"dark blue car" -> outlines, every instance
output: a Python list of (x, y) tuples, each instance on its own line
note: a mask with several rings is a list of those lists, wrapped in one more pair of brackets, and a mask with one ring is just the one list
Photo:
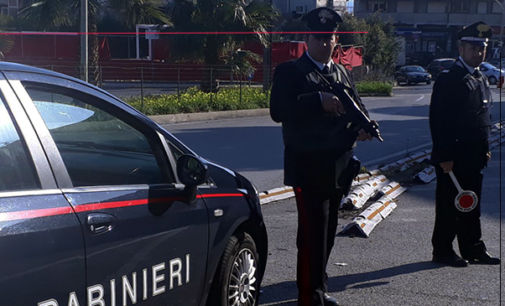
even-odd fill
[(399, 86), (402, 82), (408, 85), (422, 83), (431, 84), (431, 75), (423, 68), (420, 66), (412, 65), (410, 66), (404, 66), (399, 69), (395, 74), (395, 80)]
[(1, 306), (134, 305), (256, 305), (267, 258), (267, 237), (256, 190), (249, 181), (238, 173), (203, 159), (146, 116), (101, 89), (62, 74), (15, 64), (0, 63), (0, 291)]

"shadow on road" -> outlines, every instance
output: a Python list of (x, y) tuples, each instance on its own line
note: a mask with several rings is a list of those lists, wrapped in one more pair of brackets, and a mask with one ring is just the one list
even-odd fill
[[(350, 289), (360, 289), (381, 286), (389, 284), (389, 280), (382, 280), (400, 275), (409, 274), (422, 271), (437, 269), (444, 266), (428, 261), (423, 262), (411, 263), (398, 266), (375, 271), (331, 277), (328, 281), (329, 292), (339, 292)], [(261, 301), (260, 305), (278, 305), (287, 306), (296, 305), (297, 293), (296, 282), (290, 281), (267, 286), (262, 288)]]

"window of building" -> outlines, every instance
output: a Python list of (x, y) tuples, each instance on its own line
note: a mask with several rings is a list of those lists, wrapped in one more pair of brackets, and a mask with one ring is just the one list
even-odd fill
[(446, 13), (446, 8), (448, 4), (444, 2), (429, 2), (428, 4), (427, 13)]
[(369, 2), (369, 6), (368, 10), (371, 11), (375, 12), (382, 11), (387, 11), (387, 2), (383, 1), (371, 1), (373, 2)]
[(492, 9), (492, 13), (500, 14), (502, 13), (502, 9), (500, 5), (498, 3), (494, 2), (493, 1)]
[(486, 14), (487, 12), (487, 2), (479, 2), (477, 8), (477, 13), (480, 14)]
[(469, 8), (468, 2), (462, 1), (458, 1), (460, 2), (454, 2), (453, 5), (453, 12), (458, 13), (468, 13), (468, 6)]
[(399, 1), (397, 4), (397, 13), (413, 13), (414, 11), (415, 2), (413, 1)]

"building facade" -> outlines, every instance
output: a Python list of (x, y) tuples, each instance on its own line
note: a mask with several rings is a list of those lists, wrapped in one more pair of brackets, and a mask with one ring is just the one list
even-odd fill
[(504, 40), (500, 36), (500, 26), (504, 24), (503, 17), (504, 0), (355, 0), (354, 15), (361, 18), (378, 11), (385, 20), (392, 19), (397, 30), (396, 34), (404, 43), (407, 58), (415, 52), (431, 52), (437, 57), (450, 56), (457, 53), (457, 46), (456, 33), (465, 26), (478, 21), (484, 21), (493, 28), (493, 38), (488, 53), (490, 57), (498, 57), (499, 42)]
[(318, 7), (330, 7), (339, 12), (343, 12), (349, 10), (349, 0), (273, 0), (274, 4), (281, 14), (286, 16), (295, 14), (299, 15), (303, 15), (314, 9)]
[(21, 0), (0, 0), (0, 14), (5, 15), (9, 15), (13, 17), (17, 17), (18, 11), (20, 8)]

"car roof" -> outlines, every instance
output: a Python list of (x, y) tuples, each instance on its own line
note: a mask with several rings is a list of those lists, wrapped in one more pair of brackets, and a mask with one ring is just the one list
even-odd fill
[(435, 59), (432, 61), (445, 61), (450, 60), (455, 61), (455, 59), (453, 58), (438, 58), (440, 59)]
[(7, 62), (1, 61), (0, 64), (0, 70), (3, 71), (9, 71), (28, 72), (45, 74), (52, 75), (60, 77), (69, 78), (71, 78), (80, 82), (83, 83), (82, 81), (66, 75), (60, 73), (45, 69), (35, 67), (17, 63)]
[(93, 87), (94, 89), (98, 90), (107, 95), (119, 101), (119, 99), (109, 93), (98, 87), (92, 85), (88, 83), (74, 77), (47, 69), (39, 68), (22, 64), (17, 63), (7, 62), (0, 61), (0, 71), (26, 72), (33, 73), (43, 74), (71, 80), (79, 83), (89, 87)]

